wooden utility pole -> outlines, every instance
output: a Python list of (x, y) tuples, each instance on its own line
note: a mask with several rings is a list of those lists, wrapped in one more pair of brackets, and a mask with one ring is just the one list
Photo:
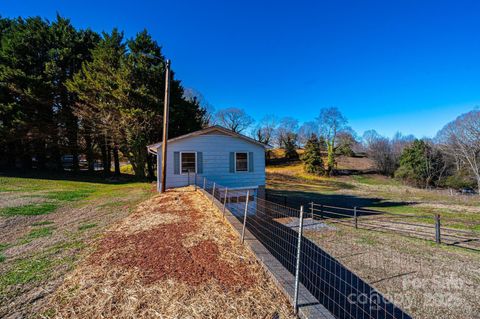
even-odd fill
[(166, 60), (165, 69), (165, 91), (163, 121), (163, 126), (162, 157), (161, 180), (161, 193), (165, 192), (166, 184), (166, 173), (167, 151), (168, 130), (169, 112), (170, 86), (170, 60)]

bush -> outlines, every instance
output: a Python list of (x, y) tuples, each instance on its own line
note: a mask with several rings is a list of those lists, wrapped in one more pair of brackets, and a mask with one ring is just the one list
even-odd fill
[(426, 187), (438, 185), (441, 177), (446, 168), (444, 159), (440, 151), (424, 140), (415, 140), (412, 144), (403, 150), (400, 160), (400, 165), (395, 173), (395, 177), (402, 179), (407, 182), (416, 186)]
[(288, 139), (284, 141), (285, 153), (285, 157), (290, 160), (295, 160), (299, 158), (299, 156), (296, 149), (296, 145), (294, 140), (292, 140)]
[(457, 173), (457, 174), (449, 176), (445, 178), (442, 184), (444, 184), (442, 186), (450, 188), (458, 189), (470, 187), (475, 189), (476, 185), (475, 182), (470, 178), (461, 173)]

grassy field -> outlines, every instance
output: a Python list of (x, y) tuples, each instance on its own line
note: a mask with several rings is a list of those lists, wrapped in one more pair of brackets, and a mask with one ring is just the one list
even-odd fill
[[(383, 232), (354, 228), (348, 219), (339, 223), (335, 220), (319, 221), (330, 226), (314, 231), (305, 231), (305, 236), (316, 243), (322, 248), (364, 279), (395, 303), (406, 310), (416, 318), (479, 318), (480, 308), (480, 297), (477, 292), (480, 287), (480, 252), (449, 245), (437, 245), (431, 241), (406, 237), (391, 231)], [(419, 189), (403, 185), (395, 180), (373, 174), (364, 174), (355, 164), (355, 159), (351, 158), (340, 163), (345, 169), (357, 171), (357, 174), (329, 178), (314, 176), (304, 173), (301, 163), (291, 163), (267, 167), (267, 192), (277, 201), (282, 202), (283, 196), (287, 196), (287, 205), (294, 207), (314, 201), (320, 204), (344, 207), (351, 207), (355, 206), (398, 215), (403, 214), (413, 215), (408, 220), (415, 223), (433, 224), (433, 214), (442, 214), (442, 224), (480, 236), (480, 197), (452, 195), (447, 191), (435, 191)]]
[(129, 182), (119, 183), (108, 183), (101, 179), (93, 178), (86, 180), (76, 177), (72, 180), (65, 180), (58, 176), (12, 177), (0, 177), (0, 317), (5, 318), (30, 317), (41, 309), (47, 298), (61, 283), (66, 273), (73, 269), (81, 257), (90, 246), (91, 241), (97, 238), (107, 226), (128, 215), (137, 204), (152, 195), (152, 186), (148, 183)]
[[(353, 208), (355, 206), (361, 208), (396, 214), (406, 214), (419, 216), (415, 220), (434, 224), (434, 215), (439, 213), (442, 217), (442, 223), (446, 226), (472, 231), (480, 232), (480, 196), (467, 196), (452, 194), (447, 190), (440, 191), (419, 189), (401, 184), (399, 181), (374, 174), (360, 174), (334, 177), (330, 178), (315, 176), (304, 173), (302, 163), (293, 163), (283, 165), (267, 166), (267, 188), (270, 194), (280, 196), (286, 196), (289, 205), (298, 206), (313, 201), (319, 204)], [(355, 169), (355, 162), (350, 159), (339, 162), (350, 169)], [(348, 167), (345, 162), (352, 166)]]

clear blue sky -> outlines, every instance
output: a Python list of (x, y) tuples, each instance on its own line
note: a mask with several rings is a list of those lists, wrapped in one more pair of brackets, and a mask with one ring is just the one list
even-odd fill
[(217, 109), (233, 106), (243, 108), (257, 120), (266, 114), (295, 117), (301, 121), (308, 121), (317, 116), (321, 107), (336, 106), (347, 116), (352, 127), (360, 134), (369, 128), (391, 137), (396, 131), (423, 136), (432, 136), (447, 122), (480, 104), (480, 1), (343, 1), (339, 0), (319, 1), (189, 1), (172, 0), (168, 1), (98, 1), (2, 0), (0, 14), (5, 17), (28, 16), (38, 15), (53, 20), (57, 12), (71, 19), (75, 26), (109, 31), (115, 26), (124, 30), (129, 37), (146, 27), (163, 48), (166, 55), (171, 59), (178, 78), (182, 79), (185, 87), (195, 87)]

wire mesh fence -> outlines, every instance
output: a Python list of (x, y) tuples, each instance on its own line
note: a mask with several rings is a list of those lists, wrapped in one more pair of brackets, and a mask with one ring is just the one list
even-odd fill
[(243, 224), (242, 241), (245, 228), (296, 278), (295, 288), (294, 309), (298, 310), (298, 287), (300, 283), (322, 304), (337, 318), (347, 319), (354, 318), (411, 318), (411, 316), (388, 300), (364, 280), (323, 249), (319, 245), (302, 234), (303, 230), (310, 229), (311, 224), (303, 225), (304, 217), (313, 220), (313, 211), (309, 211), (303, 207), (293, 208), (266, 200), (258, 197), (256, 189), (230, 189), (207, 179), (195, 176), (194, 181), (195, 187), (200, 187), (206, 191), (212, 203), (216, 200), (221, 204), (223, 209), (227, 210)]

